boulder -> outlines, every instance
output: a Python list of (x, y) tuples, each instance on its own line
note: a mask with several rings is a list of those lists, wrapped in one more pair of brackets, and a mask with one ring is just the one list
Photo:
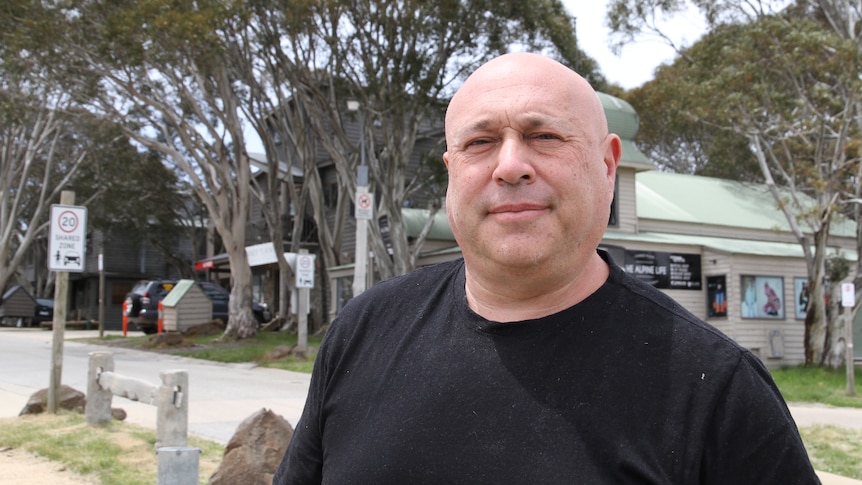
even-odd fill
[(165, 333), (156, 334), (149, 336), (149, 343), (151, 347), (157, 347), (161, 348), (166, 347), (174, 347), (184, 344), (183, 335), (177, 332), (163, 332)]
[[(81, 413), (84, 413), (86, 406), (86, 395), (82, 392), (70, 387), (66, 385), (62, 385), (57, 389), (58, 408)], [(39, 414), (47, 411), (47, 399), (48, 389), (46, 388), (38, 391), (33, 394), (19, 414), (19, 416), (27, 414)], [(113, 419), (119, 421), (123, 421), (127, 418), (127, 414), (125, 410), (121, 408), (111, 408), (111, 414)]]
[(232, 485), (240, 483), (244, 485), (270, 485), (293, 434), (293, 428), (287, 420), (271, 411), (263, 408), (239, 424), (237, 430), (226, 446), (222, 462), (210, 478), (209, 485)]
[(268, 352), (265, 356), (265, 360), (269, 361), (273, 361), (282, 359), (292, 354), (294, 346), (276, 346)]
[[(66, 385), (61, 385), (57, 390), (57, 404), (58, 408), (72, 411), (83, 412), (86, 405), (86, 397), (84, 393)], [(33, 414), (39, 414), (47, 411), (48, 389), (44, 388), (32, 394), (25, 406), (18, 415)]]

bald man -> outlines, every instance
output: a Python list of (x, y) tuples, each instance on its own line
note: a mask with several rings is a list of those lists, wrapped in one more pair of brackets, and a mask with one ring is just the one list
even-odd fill
[(658, 291), (625, 274), (598, 246), (607, 224), (621, 148), (619, 137), (610, 133), (597, 95), (584, 79), (559, 63), (538, 55), (522, 53), (497, 57), (474, 72), (451, 101), (446, 117), (447, 214), (464, 259), (421, 269), (377, 285), (351, 301), (332, 325), (318, 355), (304, 412), (273, 484), (347, 483), (370, 484), (757, 483), (818, 483), (785, 402), (759, 359)]

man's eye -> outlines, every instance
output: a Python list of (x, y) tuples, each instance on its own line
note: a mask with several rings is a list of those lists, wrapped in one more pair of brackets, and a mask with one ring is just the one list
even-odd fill
[(548, 133), (542, 133), (534, 135), (533, 136), (534, 139), (543, 140), (559, 140), (560, 138), (556, 135)]
[(475, 139), (470, 141), (465, 144), (465, 150), (471, 151), (482, 150), (488, 147), (492, 142), (492, 140), (484, 138), (479, 139)]

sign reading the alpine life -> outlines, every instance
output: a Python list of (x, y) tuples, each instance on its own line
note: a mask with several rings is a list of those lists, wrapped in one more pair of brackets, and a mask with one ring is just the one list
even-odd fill
[(659, 289), (670, 289), (701, 290), (702, 286), (701, 267), (701, 257), (697, 254), (686, 254), (644, 251), (633, 251), (627, 250), (625, 254), (625, 271), (639, 279)]
[(55, 204), (51, 206), (48, 253), (48, 269), (52, 271), (75, 272), (83, 272), (85, 259), (87, 212), (86, 208), (81, 206), (71, 206)]

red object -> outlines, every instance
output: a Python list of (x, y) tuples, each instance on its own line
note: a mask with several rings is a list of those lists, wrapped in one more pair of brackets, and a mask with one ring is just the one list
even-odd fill
[(194, 266), (195, 271), (200, 271), (208, 269), (212, 269), (214, 266), (214, 260), (202, 260), (204, 261), (199, 261), (195, 263), (195, 268)]
[(163, 303), (159, 300), (158, 307), (157, 333), (159, 333), (159, 334), (163, 333)]
[(127, 302), (124, 301), (122, 305), (122, 326), (123, 336), (126, 337), (128, 329), (128, 313)]

